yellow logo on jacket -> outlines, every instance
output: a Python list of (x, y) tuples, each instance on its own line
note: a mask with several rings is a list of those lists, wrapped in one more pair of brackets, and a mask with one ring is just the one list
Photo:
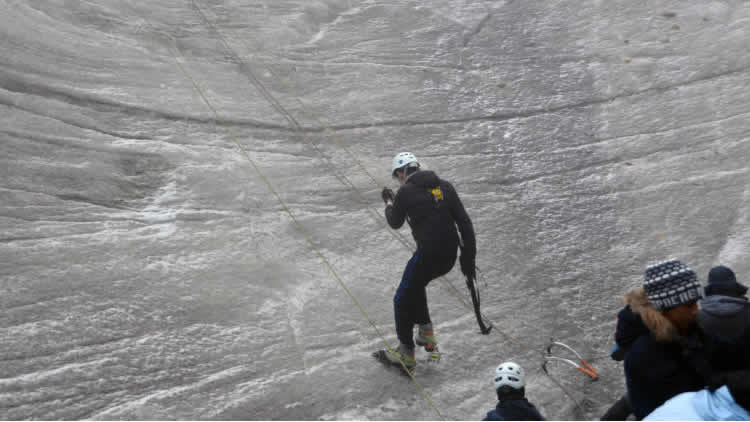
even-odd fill
[(435, 188), (429, 190), (434, 197), (436, 201), (439, 201), (443, 199), (443, 194), (439, 186)]

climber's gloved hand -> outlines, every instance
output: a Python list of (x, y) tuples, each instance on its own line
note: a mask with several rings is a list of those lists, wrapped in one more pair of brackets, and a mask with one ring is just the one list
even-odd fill
[(393, 203), (395, 196), (395, 195), (392, 189), (385, 187), (384, 187), (381, 194), (383, 200), (385, 204), (392, 203)]

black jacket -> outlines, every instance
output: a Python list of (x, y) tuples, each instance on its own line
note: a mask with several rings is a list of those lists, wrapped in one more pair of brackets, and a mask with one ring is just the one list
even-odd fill
[(632, 311), (631, 307), (628, 305), (619, 312), (617, 316), (617, 322), (615, 336), (615, 341), (623, 350), (625, 355), (626, 355), (633, 343), (642, 335), (648, 335), (650, 332), (648, 328), (643, 322), (639, 314)]
[(705, 298), (700, 302), (701, 308), (698, 318), (698, 325), (708, 338), (711, 350), (711, 360), (714, 371), (732, 371), (746, 369), (750, 369), (750, 302), (744, 298), (714, 295)]
[(684, 392), (701, 390), (707, 384), (711, 374), (708, 353), (704, 347), (703, 337), (695, 325), (687, 336), (680, 336), (672, 323), (660, 312), (650, 305), (642, 289), (637, 289), (625, 295), (626, 309), (618, 315), (617, 342), (626, 349), (625, 360), (625, 372), (628, 395), (635, 416), (639, 421), (669, 399)]
[(500, 400), (495, 408), (485, 416), (484, 421), (541, 421), (545, 420), (534, 405), (529, 402), (526, 398), (522, 397), (507, 399)]
[(698, 323), (705, 332), (710, 334), (718, 339), (727, 343), (736, 344), (741, 343), (746, 336), (750, 334), (750, 302), (745, 298), (741, 298), (716, 295), (704, 298), (700, 302), (701, 310), (698, 316)]
[(385, 212), (388, 223), (392, 228), (397, 229), (403, 225), (404, 221), (408, 221), (418, 248), (428, 253), (455, 250), (459, 244), (457, 225), (464, 243), (463, 253), (473, 257), (476, 253), (476, 247), (475, 236), (472, 223), (455, 189), (449, 182), (442, 180), (432, 171), (418, 171), (409, 176), (405, 183), (398, 191), (392, 206), (387, 206)]

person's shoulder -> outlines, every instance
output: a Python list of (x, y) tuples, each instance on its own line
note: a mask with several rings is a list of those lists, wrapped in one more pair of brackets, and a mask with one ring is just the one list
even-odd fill
[(631, 308), (630, 305), (626, 305), (617, 313), (617, 318), (623, 320), (627, 320), (632, 319), (638, 317), (639, 319), (639, 315), (634, 313)]
[(631, 368), (637, 368), (647, 364), (656, 357), (654, 353), (656, 347), (660, 347), (658, 343), (654, 341), (650, 333), (644, 333), (639, 335), (630, 345), (625, 355), (625, 361), (626, 369)]
[(457, 192), (455, 188), (452, 183), (448, 181), (443, 179), (439, 179), (439, 184), (442, 190), (449, 193), (453, 195), (457, 195)]
[(655, 345), (658, 345), (658, 342), (655, 341), (653, 334), (649, 331), (643, 331), (638, 333), (633, 342), (632, 347), (640, 349), (649, 348)]
[(416, 187), (414, 184), (408, 183), (404, 183), (406, 184), (401, 185), (396, 193), (396, 196), (400, 196), (409, 195), (413, 192)]
[(487, 413), (487, 414), (483, 420), (484, 421), (503, 421), (504, 419), (498, 414), (497, 409), (494, 409)]

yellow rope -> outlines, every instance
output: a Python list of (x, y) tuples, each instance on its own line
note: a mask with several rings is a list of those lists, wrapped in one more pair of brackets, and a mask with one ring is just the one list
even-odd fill
[[(362, 203), (370, 210), (376, 223), (385, 228), (406, 248), (412, 251), (416, 250), (405, 236), (390, 227), (385, 221), (382, 215), (371, 205), (365, 196), (345, 174), (338, 174), (337, 168), (305, 132), (304, 128), (296, 120), (274, 97), (264, 86), (242, 59), (231, 47), (224, 36), (214, 24), (208, 18), (195, 0), (190, 1), (203, 20), (218, 36), (225, 49), (237, 62), (252, 84), (279, 114), (294, 128), (301, 134), (305, 142), (313, 148), (322, 158), (328, 162), (332, 172), (342, 183), (358, 194)], [(271, 68), (261, 61), (263, 65), (287, 90), (292, 96), (303, 108), (308, 109), (298, 98), (293, 91)], [(360, 160), (348, 149), (335, 138), (337, 145), (346, 151), (360, 166), (377, 186), (378, 183), (362, 164)], [(318, 120), (319, 124), (326, 129), (325, 125)], [(246, 44), (243, 39), (244, 48), (249, 48)]]

